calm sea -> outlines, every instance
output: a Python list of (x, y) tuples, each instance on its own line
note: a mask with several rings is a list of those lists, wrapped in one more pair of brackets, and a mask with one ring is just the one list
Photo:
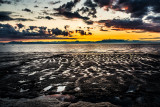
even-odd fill
[(0, 52), (45, 52), (66, 53), (74, 53), (96, 52), (105, 52), (109, 53), (116, 52), (136, 52), (153, 53), (160, 53), (160, 44), (10, 44), (2, 45), (1, 43), (0, 48)]

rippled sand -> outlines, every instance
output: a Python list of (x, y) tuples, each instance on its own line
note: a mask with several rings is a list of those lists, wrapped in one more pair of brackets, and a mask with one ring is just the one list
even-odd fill
[[(132, 53), (78, 53), (57, 54), (51, 53), (0, 53), (0, 98), (7, 98), (16, 99), (25, 98), (29, 99), (38, 97), (44, 95), (67, 95), (73, 97), (68, 99), (72, 102), (85, 101), (95, 103), (105, 102), (109, 102), (116, 105), (125, 106), (146, 106), (144, 105), (153, 106), (160, 106), (159, 102), (160, 100), (160, 55), (156, 54)], [(59, 99), (62, 101), (66, 101), (65, 97), (64, 99)]]

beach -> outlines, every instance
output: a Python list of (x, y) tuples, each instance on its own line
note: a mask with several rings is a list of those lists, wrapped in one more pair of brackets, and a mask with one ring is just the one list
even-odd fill
[(1, 102), (0, 106), (5, 107), (9, 107), (9, 105), (16, 106), (21, 106), (28, 107), (28, 105), (33, 105), (36, 101), (41, 102), (42, 107), (54, 106), (67, 107), (80, 107), (80, 105), (87, 105), (83, 107), (89, 106), (104, 107), (109, 106), (113, 107), (120, 106), (124, 106), (128, 107), (133, 106), (137, 107), (148, 106), (159, 106), (160, 94), (160, 87), (159, 83), (160, 79), (160, 56), (158, 53), (150, 54), (152, 53), (132, 52), (121, 52), (107, 53), (103, 52), (65, 53), (41, 52), (0, 52), (0, 68), (1, 72), (0, 77), (0, 102)]

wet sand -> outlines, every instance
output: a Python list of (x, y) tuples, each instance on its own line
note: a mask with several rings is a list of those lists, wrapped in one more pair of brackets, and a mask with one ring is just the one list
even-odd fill
[(145, 106), (156, 107), (160, 106), (160, 54), (134, 53), (72, 53), (37, 53), (16, 53), (6, 52), (4, 53), (0, 53), (0, 106), (5, 107), (9, 107), (9, 105), (16, 106), (22, 105), (27, 107), (32, 102), (40, 101), (46, 101), (43, 99), (47, 99), (47, 101), (42, 103), (43, 107), (55, 106), (76, 107), (80, 107), (80, 105), (86, 105), (83, 107), (87, 107), (93, 106), (97, 107), (116, 106), (129, 106), (141, 107)]

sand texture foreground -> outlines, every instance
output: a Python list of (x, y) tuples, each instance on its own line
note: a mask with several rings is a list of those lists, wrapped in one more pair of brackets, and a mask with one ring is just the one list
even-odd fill
[(23, 105), (23, 107), (107, 107), (126, 106), (141, 107), (146, 106), (152, 107), (156, 107), (160, 106), (160, 54), (130, 53), (109, 53), (111, 54), (103, 53), (66, 53), (61, 54), (49, 53), (0, 53), (0, 107), (19, 107)]

